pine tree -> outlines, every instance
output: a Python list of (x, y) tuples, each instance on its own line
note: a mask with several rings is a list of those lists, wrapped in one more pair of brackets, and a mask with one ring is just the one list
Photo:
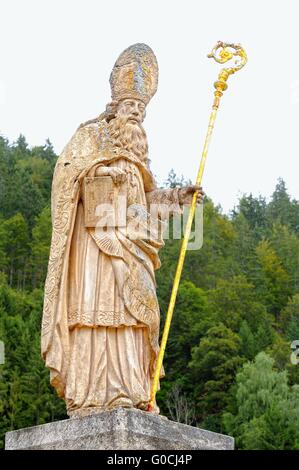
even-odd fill
[(289, 195), (287, 191), (286, 185), (283, 179), (279, 178), (277, 185), (273, 194), (270, 202), (267, 208), (267, 218), (270, 224), (276, 222), (289, 227), (298, 235), (299, 233), (299, 203), (295, 200), (291, 200)]
[(25, 285), (28, 266), (27, 265), (27, 261), (29, 253), (29, 236), (27, 223), (22, 215), (19, 213), (1, 223), (1, 229), (2, 238), (1, 243), (1, 247), (5, 254), (5, 264), (10, 286), (15, 286), (20, 288)]
[(236, 372), (243, 362), (241, 355), (241, 342), (239, 336), (230, 329), (220, 323), (208, 330), (204, 338), (202, 338), (198, 346), (192, 348), (192, 359), (189, 365), (192, 372), (192, 377), (194, 385), (194, 396), (196, 401), (201, 423), (201, 426), (209, 425), (209, 429), (216, 431), (221, 431), (221, 415), (223, 408), (225, 408), (229, 401), (229, 391), (233, 384)]
[(271, 244), (268, 240), (262, 240), (257, 246), (256, 251), (260, 268), (260, 277), (257, 283), (257, 291), (263, 298), (269, 312), (273, 314), (277, 321), (279, 318), (279, 311), (286, 305), (288, 298), (291, 293), (289, 276), (285, 269), (283, 268), (282, 263)]

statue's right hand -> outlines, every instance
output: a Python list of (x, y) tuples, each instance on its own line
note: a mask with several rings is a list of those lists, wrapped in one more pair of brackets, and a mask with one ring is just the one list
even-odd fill
[(114, 183), (118, 185), (119, 184), (123, 183), (126, 179), (127, 177), (127, 173), (123, 170), (117, 167), (109, 167), (101, 166), (96, 169), (95, 175), (98, 176), (111, 176), (113, 180)]
[(108, 167), (108, 176), (109, 174), (112, 178), (114, 183), (115, 184), (119, 185), (125, 182), (127, 177), (127, 173), (123, 170), (119, 168), (115, 167)]

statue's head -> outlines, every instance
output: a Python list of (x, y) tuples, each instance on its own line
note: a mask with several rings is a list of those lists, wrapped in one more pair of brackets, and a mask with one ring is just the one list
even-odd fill
[(108, 126), (107, 129), (109, 136), (110, 146), (124, 149), (131, 152), (141, 160), (145, 162), (148, 157), (148, 147), (146, 134), (142, 124), (145, 114), (145, 104), (140, 100), (133, 98), (127, 98), (111, 104), (110, 103), (109, 110)]
[(148, 147), (146, 135), (142, 125), (145, 115), (146, 106), (157, 90), (158, 78), (158, 66), (156, 58), (150, 47), (144, 44), (134, 44), (121, 53), (115, 64), (110, 77), (110, 81), (112, 98), (112, 102), (107, 105), (106, 112), (106, 119), (108, 122), (109, 135), (114, 146), (121, 147), (132, 152), (142, 160), (147, 160)]

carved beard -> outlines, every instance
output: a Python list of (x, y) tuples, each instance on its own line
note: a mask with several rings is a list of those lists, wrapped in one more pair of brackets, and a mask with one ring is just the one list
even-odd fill
[(108, 127), (109, 135), (111, 140), (112, 146), (124, 149), (132, 153), (143, 162), (147, 162), (148, 152), (148, 147), (146, 134), (141, 124), (129, 122), (127, 118), (120, 117), (116, 117), (109, 122)]

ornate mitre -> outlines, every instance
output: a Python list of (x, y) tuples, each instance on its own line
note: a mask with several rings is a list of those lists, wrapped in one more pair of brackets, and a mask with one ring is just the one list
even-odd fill
[(151, 48), (145, 44), (139, 43), (129, 47), (121, 53), (115, 64), (110, 77), (110, 81), (112, 97), (113, 101), (118, 101), (122, 99), (129, 98), (139, 99), (147, 104), (156, 92), (158, 83), (158, 67), (157, 60)]

